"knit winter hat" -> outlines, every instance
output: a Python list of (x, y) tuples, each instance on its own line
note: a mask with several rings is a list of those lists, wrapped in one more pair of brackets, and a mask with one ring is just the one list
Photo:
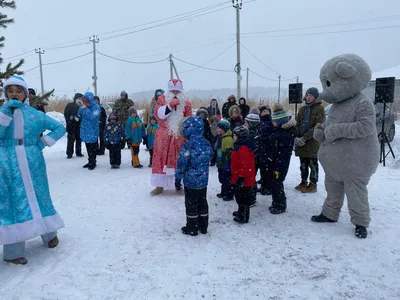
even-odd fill
[(216, 122), (217, 123), (221, 121), (221, 119), (215, 115), (209, 118), (209, 122), (212, 123)]
[(79, 93), (76, 93), (74, 96), (74, 101), (76, 101), (78, 99), (83, 97), (83, 94)]
[(7, 96), (7, 88), (12, 85), (19, 86), (23, 88), (25, 95), (26, 98), (28, 98), (29, 94), (28, 87), (25, 81), (22, 77), (17, 75), (12, 75), (14, 76), (10, 76), (4, 83), (3, 88), (3, 93), (6, 99), (8, 99)]
[(256, 126), (260, 123), (260, 116), (257, 114), (251, 113), (247, 115), (245, 119), (249, 124), (251, 127)]
[(233, 130), (233, 134), (237, 136), (238, 138), (238, 140), (242, 140), (248, 138), (250, 135), (249, 129), (245, 126), (242, 125), (237, 127)]
[(259, 115), (260, 113), (260, 112), (259, 108), (255, 107), (251, 107), (249, 111), (249, 114), (255, 114)]
[(28, 88), (29, 94), (33, 94), (31, 95), (36, 96), (36, 91), (32, 88)]
[(220, 128), (226, 132), (229, 130), (230, 130), (230, 122), (226, 120), (222, 120), (218, 122), (218, 127)]
[(128, 95), (126, 91), (121, 91), (120, 95), (123, 99), (124, 98), (126, 97), (127, 99)]
[(132, 107), (129, 107), (128, 112), (129, 116), (130, 115), (134, 113), (137, 114), (137, 110), (134, 106), (130, 106)]
[(110, 123), (112, 119), (113, 120), (118, 121), (118, 118), (116, 114), (112, 113), (111, 113), (108, 118), (108, 120)]
[(268, 110), (271, 115), (272, 113), (270, 107), (264, 105), (264, 106), (259, 107), (260, 115), (264, 110)]
[(280, 127), (284, 124), (288, 122), (290, 118), (289, 117), (288, 113), (286, 112), (281, 104), (275, 104), (273, 108), (272, 119), (272, 121), (276, 123), (278, 127)]
[(320, 97), (319, 96), (319, 92), (317, 88), (313, 87), (310, 88), (306, 91), (306, 95), (309, 94), (315, 97), (316, 98)]
[(150, 123), (152, 120), (155, 120), (156, 125), (158, 121), (157, 119), (154, 115), (150, 115), (149, 119)]
[(201, 107), (197, 110), (196, 115), (196, 116), (200, 116), (202, 119), (207, 120), (208, 118), (208, 114), (209, 116), (207, 109), (208, 108), (202, 107)]

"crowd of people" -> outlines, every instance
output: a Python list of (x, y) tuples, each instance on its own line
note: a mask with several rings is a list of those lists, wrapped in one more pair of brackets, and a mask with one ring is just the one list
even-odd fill
[[(141, 119), (133, 102), (124, 90), (113, 107), (113, 111), (108, 117), (98, 98), (90, 92), (75, 95), (73, 101), (65, 107), (66, 130), (68, 134), (67, 158), (82, 157), (81, 141), (85, 143), (89, 162), (82, 167), (92, 170), (96, 169), (97, 155), (105, 155), (105, 149), (109, 150), (111, 168), (118, 169), (121, 164), (121, 151), (127, 146), (131, 152), (131, 163), (134, 168), (143, 168), (139, 158), (140, 144), (145, 145), (150, 155), (152, 196), (160, 195), (169, 187), (181, 192), (183, 182), (186, 211), (186, 225), (181, 228), (182, 233), (193, 236), (208, 233), (208, 216), (207, 191), (210, 167), (216, 166), (221, 189), (216, 196), (224, 201), (236, 200), (238, 208), (233, 214), (233, 221), (244, 225), (250, 221), (250, 208), (255, 205), (258, 194), (273, 196), (269, 212), (275, 215), (284, 213), (288, 207), (284, 185), (293, 153), (300, 158), (300, 184), (293, 188), (303, 193), (317, 193), (319, 158), (326, 174), (325, 185), (327, 196), (321, 214), (311, 217), (312, 222), (325, 223), (337, 222), (344, 199), (347, 194), (351, 221), (356, 226), (355, 235), (359, 238), (366, 238), (370, 220), (367, 185), (377, 166), (379, 153), (375, 122), (375, 113), (372, 101), (360, 92), (370, 81), (371, 73), (367, 63), (356, 55), (349, 54), (332, 58), (322, 68), (320, 77), (324, 88), (323, 99), (332, 104), (332, 115), (327, 122), (318, 89), (313, 87), (307, 90), (304, 97), (305, 104), (294, 118), (279, 103), (272, 106), (249, 107), (244, 98), (237, 100), (234, 95), (229, 96), (220, 113), (217, 99), (211, 99), (210, 106), (197, 109), (195, 116), (180, 79), (169, 80), (167, 91), (158, 89)], [(0, 214), (0, 244), (4, 244), (4, 260), (16, 264), (25, 264), (25, 241), (40, 235), (50, 249), (58, 245), (57, 230), (63, 227), (63, 221), (54, 208), (49, 192), (46, 171), (42, 151), (45, 146), (53, 146), (65, 133), (65, 126), (29, 105), (30, 92), (22, 76), (13, 76), (5, 81), (3, 89), (7, 101), (0, 109), (0, 193), (2, 198)], [(256, 181), (258, 171), (261, 179)]]

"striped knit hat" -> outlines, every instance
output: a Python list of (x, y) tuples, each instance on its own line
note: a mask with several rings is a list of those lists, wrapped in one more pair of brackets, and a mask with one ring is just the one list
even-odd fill
[(260, 116), (257, 114), (251, 113), (247, 115), (245, 119), (249, 124), (250, 127), (256, 127), (260, 122)]
[(281, 127), (284, 124), (288, 122), (290, 118), (289, 117), (288, 113), (286, 112), (281, 104), (275, 104), (273, 108), (272, 119), (272, 121), (276, 123), (277, 125), (277, 127)]

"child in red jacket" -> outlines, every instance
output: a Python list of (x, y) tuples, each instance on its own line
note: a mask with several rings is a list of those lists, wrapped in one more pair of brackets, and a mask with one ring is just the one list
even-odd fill
[(253, 141), (249, 139), (250, 135), (248, 128), (244, 126), (240, 126), (234, 129), (233, 133), (234, 149), (231, 154), (231, 170), (232, 176), (231, 183), (235, 188), (235, 196), (238, 207), (238, 211), (233, 212), (234, 221), (241, 224), (248, 223), (250, 213), (251, 189), (256, 185), (255, 172), (255, 158), (254, 154), (255, 146)]

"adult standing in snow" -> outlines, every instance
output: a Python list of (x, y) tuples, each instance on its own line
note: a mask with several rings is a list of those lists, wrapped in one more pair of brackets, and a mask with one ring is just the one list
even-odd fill
[[(27, 85), (22, 77), (13, 75), (4, 82), (3, 91), (7, 101), (0, 109), (0, 193), (1, 197), (0, 216), (0, 245), (4, 245), (4, 260), (14, 264), (26, 264), (25, 251), (25, 241), (41, 235), (44, 244), (51, 248), (58, 246), (57, 230), (64, 226), (63, 221), (54, 208), (49, 191), (45, 162), (42, 152), (43, 148), (54, 145), (65, 133), (65, 128), (61, 123), (34, 109), (29, 104)], [(49, 134), (41, 138), (38, 137), (44, 130), (50, 130)]]
[(107, 115), (104, 107), (102, 106), (101, 105), (100, 99), (97, 95), (93, 98), (95, 99), (95, 103), (100, 106), (100, 110), (101, 110), (100, 114), (99, 123), (99, 142), (97, 151), (97, 155), (104, 155), (105, 151), (104, 131), (105, 129), (107, 119)]
[(134, 102), (130, 99), (129, 100), (128, 95), (126, 91), (122, 91), (120, 95), (120, 99), (117, 100), (114, 105), (113, 110), (112, 112), (117, 115), (118, 119), (119, 119), (119, 123), (125, 131), (125, 125), (129, 117), (128, 110), (130, 107), (134, 106)]
[(250, 109), (249, 105), (247, 105), (246, 100), (244, 97), (241, 97), (239, 100), (239, 106), (241, 110), (241, 113), (244, 120), (249, 113)]
[(66, 122), (66, 129), (68, 134), (67, 137), (67, 151), (66, 149), (67, 158), (70, 159), (72, 158), (74, 151), (74, 142), (75, 144), (75, 153), (77, 157), (82, 157), (84, 156), (81, 151), (80, 125), (80, 121), (76, 119), (79, 108), (78, 102), (83, 95), (80, 93), (76, 93), (74, 97), (73, 101), (67, 104), (64, 110), (64, 115)]
[(236, 97), (234, 95), (230, 95), (232, 96), (229, 96), (226, 103), (225, 102), (222, 108), (222, 117), (225, 119), (229, 119), (230, 117), (229, 113), (230, 109), (233, 105), (236, 105)]
[(154, 96), (151, 101), (149, 105), (145, 110), (142, 117), (143, 122), (146, 128), (150, 125), (150, 117), (154, 115), (154, 111), (158, 97), (159, 97), (165, 93), (165, 91), (161, 89), (157, 89), (154, 94)]
[(88, 92), (83, 95), (82, 99), (84, 106), (80, 107), (78, 111), (77, 120), (81, 121), (80, 133), (82, 141), (85, 142), (86, 147), (88, 155), (88, 164), (84, 165), (83, 168), (87, 168), (90, 170), (94, 170), (96, 166), (97, 146), (98, 139), (99, 133), (99, 127), (100, 109), (99, 105), (95, 103), (93, 93)]
[[(314, 129), (317, 124), (321, 124), (325, 122), (325, 111), (321, 104), (321, 100), (318, 99), (319, 95), (318, 88), (312, 87), (306, 91), (305, 100), (306, 104), (300, 108), (298, 113), (296, 116), (296, 133), (297, 137), (295, 139), (295, 154), (300, 157), (301, 183), (294, 188), (304, 193), (317, 193), (317, 185), (319, 172), (318, 159), (319, 142), (314, 139), (313, 136)], [(310, 173), (310, 183), (307, 182)]]
[(159, 125), (155, 138), (154, 152), (153, 156), (152, 167), (151, 184), (156, 188), (150, 193), (153, 195), (161, 194), (165, 188), (175, 188), (175, 180), (174, 178), (178, 155), (181, 147), (186, 140), (180, 135), (180, 125), (184, 117), (188, 117), (192, 116), (192, 107), (184, 92), (182, 81), (177, 79), (169, 80), (168, 87), (168, 93), (159, 97), (154, 112), (154, 114), (158, 121)]
[(37, 102), (37, 104), (35, 100), (39, 97), (36, 96), (36, 91), (32, 88), (30, 88), (28, 89), (29, 93), (29, 98), (31, 106), (32, 106), (36, 109), (45, 113), (45, 109), (42, 103), (41, 102)]

